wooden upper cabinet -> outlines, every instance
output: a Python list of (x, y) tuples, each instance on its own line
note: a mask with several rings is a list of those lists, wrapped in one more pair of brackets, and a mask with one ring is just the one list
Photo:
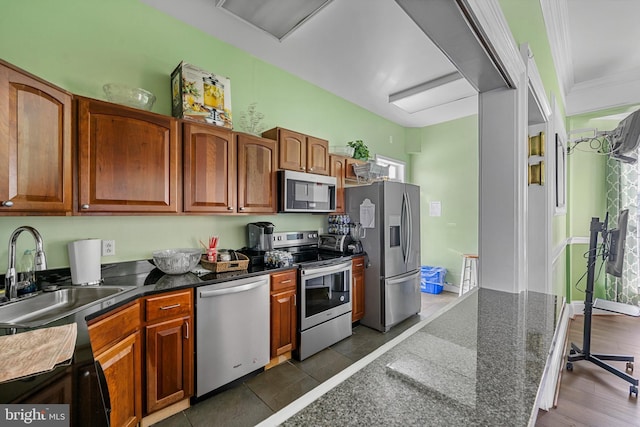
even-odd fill
[(185, 122), (183, 126), (183, 145), (184, 167), (183, 173), (184, 185), (184, 212), (198, 212), (221, 213), (235, 212), (236, 200), (236, 147), (232, 132), (226, 129), (207, 125), (192, 124)]
[(282, 128), (274, 128), (262, 133), (263, 137), (276, 140), (278, 141), (278, 147), (279, 151), (278, 164), (279, 169), (289, 170), (319, 174), (324, 175), (329, 175), (330, 171), (329, 160), (329, 145), (328, 141), (286, 129)]
[(180, 208), (180, 164), (181, 154), (178, 148), (178, 122), (174, 118), (92, 99), (80, 98), (78, 102), (78, 212), (86, 213), (177, 213)]
[(278, 135), (271, 139), (278, 139), (279, 143), (279, 168), (284, 169), (304, 172), (306, 168), (306, 163), (307, 149), (305, 135), (284, 129), (279, 129)]
[(345, 190), (345, 172), (346, 158), (342, 156), (336, 155), (330, 155), (330, 175), (336, 178), (336, 206), (335, 213), (345, 213), (345, 200), (344, 196)]
[(317, 174), (326, 175), (330, 175), (329, 152), (329, 145), (328, 141), (313, 137), (307, 135), (307, 172)]
[(35, 213), (70, 214), (72, 210), (73, 189), (72, 152), (72, 95), (45, 82), (19, 69), (0, 61), (0, 215), (30, 214)]
[(237, 155), (238, 160), (237, 165), (237, 201), (238, 205), (237, 212), (242, 213), (277, 213), (277, 179), (276, 174), (278, 149), (276, 141), (241, 133), (236, 133)]
[(366, 163), (367, 162), (363, 160), (359, 160), (352, 158), (348, 157), (347, 159), (346, 157), (345, 170), (345, 180), (352, 181), (357, 181), (357, 177), (354, 171), (353, 166), (354, 165), (361, 165)]

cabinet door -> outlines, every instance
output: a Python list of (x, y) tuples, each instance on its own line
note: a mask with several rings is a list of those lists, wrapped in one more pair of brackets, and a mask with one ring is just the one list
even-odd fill
[(236, 150), (231, 131), (218, 127), (194, 124), (183, 123), (183, 136), (184, 168), (183, 172), (184, 182), (184, 212), (199, 212), (222, 213), (235, 212), (236, 200)]
[(238, 158), (238, 172), (237, 176), (238, 194), (238, 213), (276, 213), (277, 209), (276, 163), (277, 155), (277, 146), (275, 141), (246, 134), (238, 133), (236, 139)]
[(271, 274), (270, 280), (271, 294), (271, 332), (270, 357), (273, 358), (296, 349), (296, 338), (297, 316), (296, 300), (297, 280), (297, 269), (292, 269)]
[(359, 320), (364, 316), (365, 310), (365, 300), (364, 296), (365, 286), (365, 276), (364, 257), (355, 257), (352, 261), (352, 322)]
[(72, 378), (72, 368), (68, 367), (56, 379), (46, 384), (28, 396), (14, 403), (47, 404), (71, 404), (73, 383)]
[(296, 349), (296, 289), (271, 294), (271, 359), (280, 355)]
[(284, 129), (279, 129), (278, 137), (279, 145), (279, 158), (278, 167), (282, 169), (298, 171), (305, 171), (306, 169), (307, 150), (306, 139), (304, 135)]
[(346, 165), (345, 157), (336, 155), (330, 155), (330, 175), (336, 178), (336, 208), (335, 213), (345, 213), (345, 205), (344, 192), (345, 184), (345, 163)]
[(192, 363), (193, 345), (191, 317), (185, 317), (151, 325), (146, 327), (146, 413), (148, 414), (191, 396), (192, 390), (193, 365)]
[(96, 361), (100, 363), (108, 386), (111, 407), (110, 418), (110, 426), (136, 426), (142, 417), (141, 360), (141, 333), (138, 330), (112, 346), (100, 354), (94, 357)]
[(357, 181), (357, 177), (353, 169), (353, 165), (356, 164), (356, 165), (360, 165), (365, 163), (366, 162), (362, 160), (358, 160), (351, 158), (346, 158), (345, 173), (345, 179), (348, 180), (353, 181)]
[(97, 375), (95, 363), (92, 361), (89, 363), (78, 367), (74, 376), (76, 380), (75, 386), (76, 390), (73, 399), (73, 404), (74, 412), (72, 415), (73, 419), (71, 425), (77, 426), (108, 427), (104, 406)]
[(79, 209), (81, 213), (106, 212), (139, 213), (177, 213), (179, 206), (179, 161), (177, 121), (173, 118), (105, 102), (82, 98), (78, 101)]
[(329, 175), (330, 171), (329, 156), (329, 145), (328, 141), (313, 137), (307, 135), (307, 172), (323, 175)]
[(57, 89), (30, 75), (7, 66), (0, 62), (0, 214), (13, 215), (21, 212), (30, 213), (38, 212), (63, 214), (72, 212), (72, 98), (70, 94)]

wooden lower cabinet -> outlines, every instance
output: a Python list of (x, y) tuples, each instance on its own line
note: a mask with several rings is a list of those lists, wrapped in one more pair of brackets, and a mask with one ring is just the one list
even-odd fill
[(365, 310), (365, 294), (364, 296), (365, 288), (365, 256), (359, 256), (352, 259), (352, 322), (358, 321), (364, 316)]
[(108, 385), (111, 410), (110, 415), (110, 423), (111, 427), (120, 426), (136, 426), (142, 418), (141, 356), (141, 331), (136, 331), (118, 342), (103, 352), (94, 357), (101, 366)]
[(193, 394), (193, 350), (194, 346), (193, 309), (193, 289), (158, 294), (145, 297), (89, 322), (88, 329), (95, 359), (103, 370), (109, 394), (111, 426), (132, 426), (137, 424), (147, 415), (188, 398)]
[(296, 305), (297, 301), (297, 270), (294, 269), (283, 272), (275, 273), (271, 275), (271, 291), (270, 296), (271, 302), (270, 306), (271, 314), (271, 334), (270, 357), (274, 358), (297, 349), (296, 331), (297, 325), (297, 309)]
[(107, 421), (101, 395), (96, 368), (94, 362), (91, 362), (76, 368), (77, 372), (73, 375), (76, 379), (75, 387), (76, 387), (73, 404), (75, 409), (72, 415), (71, 426), (78, 426), (108, 427)]
[(192, 360), (193, 347), (191, 317), (184, 317), (163, 322), (146, 327), (146, 413), (151, 413), (189, 397), (192, 393), (192, 379), (193, 375)]
[(193, 365), (194, 331), (192, 319), (193, 315), (193, 289), (187, 289), (146, 297), (144, 310), (146, 323), (145, 332), (146, 346), (145, 357), (146, 391), (145, 416), (189, 397), (193, 394)]
[(142, 340), (140, 328), (140, 305), (137, 301), (89, 322), (88, 330), (95, 361), (99, 363), (104, 375), (108, 391), (110, 410), (110, 426), (136, 426), (142, 418), (142, 398), (143, 394), (142, 379)]

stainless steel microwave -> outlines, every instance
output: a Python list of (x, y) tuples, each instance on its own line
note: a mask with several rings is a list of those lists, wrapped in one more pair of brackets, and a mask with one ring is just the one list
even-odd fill
[(286, 171), (279, 171), (280, 205), (280, 212), (294, 212), (323, 213), (335, 211), (336, 203), (336, 189), (337, 181), (335, 177), (292, 171), (284, 170)]

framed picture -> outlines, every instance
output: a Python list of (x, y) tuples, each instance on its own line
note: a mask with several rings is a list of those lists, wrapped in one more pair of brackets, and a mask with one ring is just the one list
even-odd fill
[(566, 176), (567, 172), (566, 168), (567, 148), (566, 140), (556, 132), (555, 137), (555, 201), (554, 214), (559, 215), (566, 214)]

